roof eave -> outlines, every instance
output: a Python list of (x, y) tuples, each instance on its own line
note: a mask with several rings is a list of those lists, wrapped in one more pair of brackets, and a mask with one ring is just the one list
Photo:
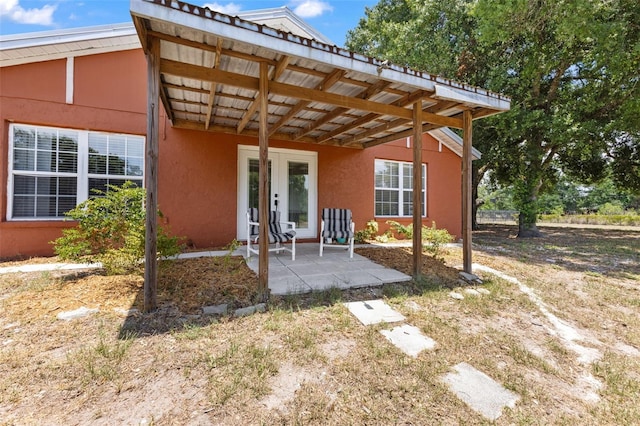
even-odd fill
[[(413, 86), (417, 89), (433, 91), (440, 87), (440, 96), (444, 99), (449, 99), (504, 111), (509, 110), (510, 100), (504, 96), (439, 77), (391, 64), (330, 45), (270, 29), (259, 24), (246, 21), (204, 8), (199, 8), (203, 16), (192, 13), (184, 13), (172, 3), (171, 7), (161, 6), (145, 0), (131, 0), (130, 9), (132, 16), (152, 20), (157, 20), (181, 26), (254, 45), (266, 46), (280, 54), (297, 57), (325, 64), (334, 67), (369, 75), (377, 79), (382, 78)], [(296, 39), (301, 42), (291, 42)]]

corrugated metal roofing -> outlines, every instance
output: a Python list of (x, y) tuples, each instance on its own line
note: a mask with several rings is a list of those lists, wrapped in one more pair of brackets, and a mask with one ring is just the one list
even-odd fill
[(423, 109), (423, 132), (445, 126), (462, 128), (462, 111), (469, 110), (478, 118), (508, 110), (511, 100), (498, 94), (364, 56), (334, 46), (176, 0), (131, 0), (131, 13), (143, 48), (147, 51), (147, 40), (154, 37), (160, 40), (161, 97), (173, 125), (177, 127), (256, 136), (258, 132), (257, 104), (260, 62), (269, 65), (269, 101), (268, 118), (270, 138), (277, 139), (365, 148), (413, 134), (412, 109), (415, 102)]

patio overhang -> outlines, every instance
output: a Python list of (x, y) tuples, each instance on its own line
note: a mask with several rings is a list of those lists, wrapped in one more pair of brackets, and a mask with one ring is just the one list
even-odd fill
[[(420, 142), (422, 133), (444, 127), (463, 129), (468, 149), (463, 149), (463, 170), (471, 165), (471, 120), (509, 110), (511, 101), (502, 95), (344, 50), (334, 46), (176, 0), (130, 0), (131, 15), (149, 64), (149, 121), (158, 112), (157, 99), (161, 100), (172, 127), (258, 137), (261, 148), (261, 164), (265, 172), (259, 188), (266, 188), (266, 152), (269, 139), (364, 149), (410, 136), (414, 136), (414, 178), (420, 186), (421, 163)], [(153, 131), (149, 128), (147, 157), (148, 169), (155, 165), (157, 154), (154, 150)], [(154, 176), (147, 176), (147, 192), (155, 191)], [(414, 222), (420, 223), (421, 211), (414, 209)], [(147, 252), (147, 262), (155, 257)], [(155, 223), (148, 223), (148, 230), (155, 227)]]

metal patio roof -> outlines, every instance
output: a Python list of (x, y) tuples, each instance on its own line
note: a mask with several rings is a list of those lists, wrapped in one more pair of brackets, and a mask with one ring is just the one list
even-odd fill
[(418, 102), (422, 107), (423, 132), (443, 127), (462, 128), (462, 111), (470, 111), (474, 119), (506, 111), (510, 106), (510, 100), (502, 95), (364, 56), (330, 45), (176, 0), (131, 0), (131, 15), (143, 48), (148, 53), (147, 42), (151, 37), (161, 40), (159, 64), (160, 70), (160, 96), (173, 127), (254, 136), (259, 136), (258, 101), (260, 62), (269, 64), (268, 126), (270, 139), (366, 148), (413, 135), (412, 108)]

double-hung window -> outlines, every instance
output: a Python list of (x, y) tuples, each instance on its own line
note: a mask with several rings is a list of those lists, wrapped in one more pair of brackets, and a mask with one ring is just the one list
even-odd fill
[[(413, 187), (413, 163), (383, 160), (375, 160), (375, 216), (402, 217), (409, 217), (413, 215), (413, 203), (412, 199)], [(426, 216), (426, 165), (422, 164), (422, 180), (421, 203), (423, 216)]]
[(65, 213), (96, 193), (91, 189), (108, 190), (108, 184), (119, 185), (129, 180), (141, 187), (143, 183), (144, 137), (132, 135), (115, 134), (16, 124), (12, 124), (10, 128), (9, 141), (9, 178), (7, 218), (19, 220), (58, 219), (63, 218)]

